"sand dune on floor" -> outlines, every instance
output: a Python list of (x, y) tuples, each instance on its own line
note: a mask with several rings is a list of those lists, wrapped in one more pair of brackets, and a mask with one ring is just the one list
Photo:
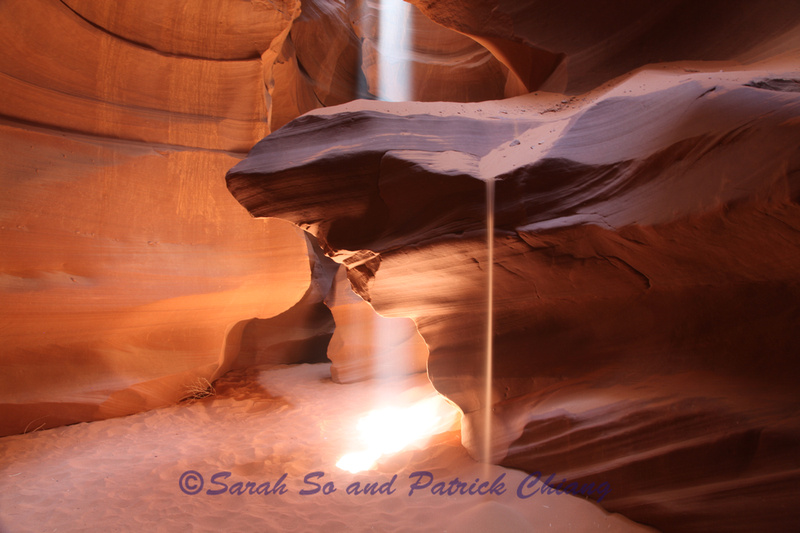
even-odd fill
[[(584, 499), (563, 494), (534, 494), (541, 484), (527, 488), (525, 472), (474, 463), (460, 443), (458, 422), (437, 429), (443, 432), (394, 455), (381, 458), (374, 469), (353, 475), (334, 466), (343, 454), (361, 449), (356, 434), (357, 420), (380, 403), (412, 404), (435, 394), (423, 374), (392, 381), (370, 381), (341, 386), (331, 381), (328, 363), (243, 371), (232, 374), (215, 383), (217, 396), (122, 418), (81, 424), (0, 439), (0, 508), (2, 512), (0, 531), (318, 531), (649, 531)], [(438, 482), (452, 488), (455, 477), (468, 484), (462, 487), (466, 494), (444, 495), (431, 493)], [(492, 495), (468, 494), (472, 491), (493, 491)], [(357, 495), (354, 490), (376, 492)]]

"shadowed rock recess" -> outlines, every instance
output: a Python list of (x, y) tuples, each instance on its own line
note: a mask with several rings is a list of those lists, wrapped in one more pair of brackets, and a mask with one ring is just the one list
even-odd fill
[[(427, 372), (434, 386), (463, 410), (462, 442), (476, 458), (482, 452), (488, 273), (493, 272), (492, 460), (551, 478), (555, 486), (606, 482), (612, 489), (600, 505), (667, 532), (797, 531), (800, 468), (800, 115), (800, 3), (781, 0), (667, 0), (656, 2), (561, 0), (410, 0), (402, 58), (381, 47), (380, 3), (372, 0), (157, 0), (105, 2), (94, 0), (3, 0), (0, 11), (0, 436), (119, 416), (173, 404), (232, 369), (330, 359), (333, 380), (349, 383), (391, 373)], [(406, 68), (411, 102), (383, 103), (379, 78)], [(487, 182), (494, 183), (494, 260), (487, 258)]]

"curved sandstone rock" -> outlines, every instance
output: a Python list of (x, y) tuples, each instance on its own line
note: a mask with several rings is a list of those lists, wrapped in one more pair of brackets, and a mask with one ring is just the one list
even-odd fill
[(299, 3), (295, 0), (281, 0), (270, 2), (243, 2), (236, 0), (198, 0), (190, 2), (149, 0), (135, 2), (100, 3), (89, 0), (65, 0), (61, 2), (82, 19), (96, 28), (116, 38), (165, 55), (224, 60), (247, 60), (258, 59), (270, 46), (273, 39), (286, 30)]
[[(348, 274), (354, 289), (383, 316), (413, 318), (430, 351), (428, 373), (435, 386), (465, 411), (464, 443), (477, 457), (482, 441), (484, 344), (487, 268), (485, 184), (491, 179), (495, 185), (493, 455), (501, 463), (578, 482), (607, 482), (614, 488), (602, 505), (665, 530), (746, 529), (754, 524), (785, 531), (796, 517), (789, 512), (791, 488), (800, 473), (791, 452), (800, 442), (796, 389), (800, 283), (795, 266), (800, 260), (800, 93), (765, 89), (765, 72), (690, 73), (676, 70), (643, 71), (610, 89), (546, 103), (535, 97), (463, 106), (356, 103), (307, 115), (261, 141), (228, 175), (229, 190), (255, 215), (284, 217), (314, 233), (330, 255), (373, 254), (369, 266), (355, 261)], [(767, 502), (760, 496), (768, 483), (774, 490)]]
[(737, 3), (734, 9), (728, 1), (712, 0), (700, 3), (683, 0), (668, 0), (654, 4), (616, 0), (600, 3), (577, 0), (519, 0), (478, 0), (471, 2), (432, 0), (409, 0), (432, 20), (480, 41), (525, 81), (529, 90), (543, 89), (578, 94), (648, 64), (676, 61), (734, 61), (746, 63), (783, 56), (789, 65), (794, 62), (800, 43), (797, 30), (800, 25), (800, 12), (794, 4), (780, 0)]
[(0, 14), (5, 22), (0, 42), (5, 52), (0, 59), (3, 92), (0, 101), (0, 114), (19, 122), (107, 138), (227, 151), (247, 151), (254, 140), (268, 133), (265, 122), (267, 112), (261, 60), (255, 58), (226, 61), (163, 54), (117, 37), (87, 22), (61, 3), (44, 0), (25, 2), (14, 0), (0, 5)]
[(222, 184), (208, 176), (223, 173), (236, 159), (227, 155), (195, 151), (155, 150), (147, 146), (62, 135), (5, 125), (0, 130), (7, 151), (2, 163), (3, 198), (0, 231), (4, 253), (0, 262), (3, 323), (0, 396), (3, 433), (17, 432), (66, 423), (126, 414), (178, 401), (198, 377), (210, 380), (224, 372), (236, 356), (243, 327), (250, 318), (277, 315), (297, 302), (309, 286), (310, 271), (306, 245), (301, 231), (285, 222), (253, 220), (229, 197)]
[(137, 4), (15, 0), (0, 4), (2, 55), (0, 59), (0, 183), (4, 192), (0, 200), (0, 293), (2, 297), (0, 339), (0, 434), (23, 432), (68, 423), (122, 415), (173, 403), (222, 374), (234, 363), (245, 328), (253, 317), (270, 318), (292, 308), (310, 288), (311, 266), (305, 235), (287, 222), (252, 220), (226, 191), (221, 176), (265, 133), (268, 114), (261, 56), (264, 46), (281, 40), (292, 22), (275, 7), (237, 2), (151, 2), (148, 10)]
[(324, 255), (313, 237), (304, 232), (310, 264), (311, 278), (309, 286), (302, 298), (290, 308), (278, 315), (267, 319), (252, 319), (243, 329), (240, 350), (232, 364), (233, 369), (247, 369), (254, 366), (269, 364), (311, 363), (328, 361), (328, 346), (334, 333), (335, 324), (333, 316), (325, 301), (331, 290), (339, 265)]

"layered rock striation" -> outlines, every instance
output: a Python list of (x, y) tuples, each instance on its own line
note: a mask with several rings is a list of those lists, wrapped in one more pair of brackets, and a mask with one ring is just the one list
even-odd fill
[(122, 415), (169, 404), (199, 392), (234, 363), (248, 320), (275, 316), (294, 306), (309, 289), (311, 276), (307, 239), (301, 231), (287, 222), (253, 220), (228, 194), (220, 177), (268, 130), (268, 109), (261, 54), (290, 27), (291, 19), (281, 10), (237, 2), (151, 2), (143, 4), (36, 0), (3, 2), (0, 6), (3, 52), (0, 58), (0, 183), (4, 192), (0, 199), (0, 346), (0, 434), (25, 432), (63, 424)]
[(654, 4), (615, 0), (600, 4), (578, 0), (559, 1), (545, 0), (485, 0), (470, 2), (431, 0), (411, 0), (429, 19), (481, 42), (522, 80), (529, 90), (541, 89), (578, 94), (649, 64), (676, 61), (734, 61), (745, 64), (782, 57), (789, 63), (795, 62), (800, 44), (797, 29), (800, 24), (800, 13), (794, 4), (780, 0), (771, 0), (756, 2), (711, 0), (700, 3), (686, 0), (668, 0)]

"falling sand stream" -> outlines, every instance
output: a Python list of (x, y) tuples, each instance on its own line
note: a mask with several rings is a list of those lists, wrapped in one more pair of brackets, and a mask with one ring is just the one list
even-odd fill
[(491, 463), (492, 457), (492, 392), (493, 370), (493, 276), (494, 250), (494, 218), (495, 188), (494, 179), (490, 178), (486, 180), (486, 208), (487, 230), (487, 262), (486, 269), (487, 275), (486, 332), (484, 386), (484, 418), (482, 460), (487, 465)]

